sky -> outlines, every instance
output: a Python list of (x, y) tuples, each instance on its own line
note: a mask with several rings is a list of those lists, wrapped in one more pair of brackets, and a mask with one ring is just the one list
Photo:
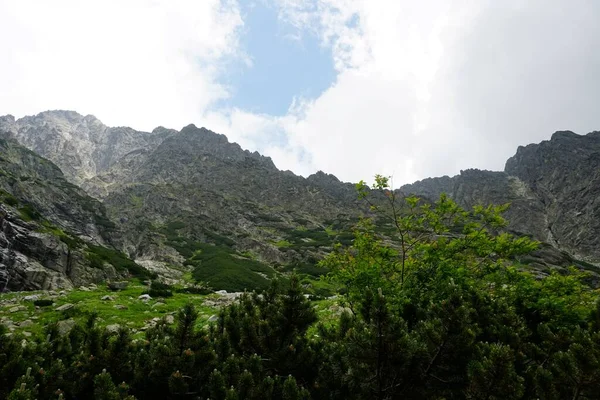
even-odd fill
[(505, 161), (521, 146), (549, 139), (556, 130), (571, 130), (581, 134), (600, 129), (600, 23), (600, 2), (593, 0), (474, 0), (363, 0), (35, 0), (0, 0), (0, 115), (11, 114), (18, 118), (52, 109), (66, 109), (94, 115), (109, 126), (126, 126), (148, 131), (158, 126), (180, 129), (191, 123), (222, 133), (245, 148), (270, 156), (278, 167), (306, 176), (319, 170), (334, 174), (343, 181), (369, 180), (375, 174), (391, 175), (395, 186), (432, 176), (453, 175), (467, 168), (503, 170)]

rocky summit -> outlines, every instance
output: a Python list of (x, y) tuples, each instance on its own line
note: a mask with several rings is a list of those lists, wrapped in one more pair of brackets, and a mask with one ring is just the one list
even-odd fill
[(598, 237), (600, 228), (600, 132), (592, 132), (585, 135), (566, 131), (554, 133), (550, 140), (518, 148), (516, 154), (507, 161), (504, 172), (467, 170), (456, 176), (427, 179), (400, 188), (403, 193), (433, 198), (444, 192), (466, 208), (476, 204), (512, 204), (505, 216), (510, 222), (510, 227), (515, 233), (528, 235), (578, 259), (596, 264), (600, 261), (600, 244)]
[[(208, 283), (212, 288), (236, 291), (265, 287), (272, 276), (297, 269), (317, 275), (324, 271), (315, 265), (337, 242), (350, 243), (353, 235), (348, 231), (368, 209), (357, 197), (354, 186), (322, 171), (305, 178), (277, 169), (270, 158), (243, 149), (222, 135), (190, 124), (179, 131), (159, 127), (148, 133), (124, 127), (108, 127), (91, 115), (83, 116), (72, 111), (50, 111), (19, 119), (8, 116), (0, 117), (0, 229), (0, 272), (6, 289), (53, 289), (122, 278), (132, 274), (157, 277), (166, 282), (176, 282), (191, 274), (194, 280)], [(414, 194), (433, 202), (443, 192), (463, 206), (512, 203), (506, 215), (513, 233), (531, 236), (545, 244), (525, 261), (540, 271), (572, 265), (595, 272), (600, 259), (600, 195), (600, 131), (581, 136), (571, 132), (558, 132), (548, 141), (519, 148), (502, 172), (467, 170), (454, 177), (431, 178), (401, 187), (397, 192), (402, 196)]]

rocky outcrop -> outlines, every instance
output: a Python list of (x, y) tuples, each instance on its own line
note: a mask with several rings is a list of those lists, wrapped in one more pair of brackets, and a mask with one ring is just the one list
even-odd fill
[(600, 261), (600, 244), (599, 240), (600, 224), (600, 132), (593, 132), (586, 135), (578, 135), (572, 132), (555, 132), (550, 141), (519, 148), (515, 156), (507, 161), (505, 169), (506, 173), (520, 178), (536, 195), (544, 207), (549, 234), (554, 238), (557, 247), (587, 260)]
[(101, 269), (91, 268), (83, 250), (72, 249), (56, 235), (39, 231), (39, 226), (24, 221), (6, 206), (0, 204), (0, 291), (25, 290), (43, 290), (66, 289), (94, 282), (103, 282), (108, 279), (114, 279), (117, 275), (114, 267), (107, 264)]
[(66, 180), (57, 166), (20, 145), (5, 134), (0, 141), (0, 290), (30, 290), (67, 288), (114, 278), (118, 275), (114, 267), (108, 263), (96, 262), (94, 266), (88, 254), (89, 246), (111, 246), (111, 242), (119, 237), (115, 226), (108, 218), (102, 204)]
[(225, 136), (190, 125), (178, 133), (171, 135), (143, 160), (134, 172), (122, 180), (103, 201), (112, 218), (127, 235), (126, 248), (140, 259), (178, 263), (182, 261), (178, 253), (169, 249), (164, 238), (156, 232), (165, 232), (169, 224), (179, 225), (178, 233), (200, 242), (219, 243), (224, 236), (239, 251), (254, 251), (261, 260), (271, 263), (284, 264), (316, 256), (321, 250), (307, 246), (303, 249), (280, 249), (274, 244), (286, 239), (290, 231), (297, 229), (325, 229), (327, 221), (347, 218), (358, 213), (359, 206), (353, 185), (340, 182), (333, 176), (320, 173), (306, 179), (277, 169), (270, 158), (243, 150), (236, 143), (229, 143)]
[(529, 186), (519, 179), (503, 172), (485, 171), (471, 169), (463, 171), (458, 175), (453, 177), (431, 178), (408, 185), (401, 186), (400, 190), (404, 195), (414, 194), (432, 200), (437, 199), (441, 193), (445, 193), (464, 207), (469, 209), (478, 204), (512, 204), (505, 215), (510, 222), (510, 229), (517, 234), (528, 234), (539, 240), (552, 243), (553, 239), (546, 227), (544, 206)]
[(555, 133), (549, 141), (518, 148), (517, 153), (507, 161), (504, 172), (468, 170), (452, 178), (447, 177), (427, 179), (399, 188), (404, 193), (436, 199), (443, 191), (466, 208), (475, 204), (512, 203), (506, 216), (510, 223), (510, 228), (519, 233), (532, 235), (536, 239), (548, 243), (561, 251), (565, 251), (577, 258), (595, 263), (600, 263), (600, 243), (597, 236), (600, 231), (600, 148), (600, 132), (592, 132), (585, 136), (566, 131)]
[(136, 159), (157, 146), (174, 131), (160, 127), (151, 132), (141, 132), (125, 127), (108, 127), (91, 115), (84, 116), (72, 111), (47, 111), (34, 116), (27, 116), (17, 120), (11, 116), (0, 117), (0, 131), (7, 132), (21, 144), (40, 155), (49, 159), (57, 165), (71, 182), (102, 194), (103, 190), (102, 181), (95, 178), (109, 170), (117, 162), (135, 164)]
[[(27, 202), (51, 223), (89, 243), (112, 245), (124, 251), (168, 282), (190, 270), (185, 268), (206, 242), (226, 249), (230, 257), (265, 262), (275, 267), (313, 262), (331, 249), (332, 243), (368, 209), (357, 199), (354, 185), (341, 182), (334, 176), (320, 171), (306, 178), (276, 168), (271, 159), (245, 150), (222, 135), (191, 125), (177, 131), (160, 127), (150, 132), (140, 132), (124, 127), (109, 128), (94, 117), (67, 111), (51, 111), (17, 120), (10, 116), (0, 117), (0, 137), (12, 138), (58, 165), (65, 175), (53, 164), (23, 149), (13, 154), (11, 162), (1, 164), (7, 178), (0, 181), (0, 188), (17, 197), (21, 207)], [(599, 232), (600, 224), (600, 132), (583, 136), (568, 132), (556, 132), (549, 141), (519, 148), (516, 155), (507, 161), (505, 171), (466, 170), (453, 177), (429, 178), (400, 188), (400, 195), (414, 194), (432, 200), (446, 193), (467, 209), (477, 204), (512, 204), (506, 215), (513, 233), (529, 235), (545, 243), (544, 247), (525, 261), (539, 271), (576, 264), (581, 268), (597, 268), (592, 264), (600, 262)], [(42, 268), (53, 269), (38, 261)], [(0, 162), (7, 158), (2, 152)]]

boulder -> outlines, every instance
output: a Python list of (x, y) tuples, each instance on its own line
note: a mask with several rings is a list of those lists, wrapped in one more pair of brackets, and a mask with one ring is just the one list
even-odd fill
[(108, 285), (107, 285), (110, 290), (115, 291), (125, 290), (128, 286), (128, 282), (126, 281), (121, 281), (117, 282), (109, 282)]
[(119, 324), (111, 324), (106, 326), (106, 330), (110, 333), (113, 333), (118, 332), (121, 327)]
[(62, 305), (56, 308), (55, 307), (55, 311), (60, 311), (60, 312), (69, 310), (70, 309), (74, 307), (75, 306), (71, 303), (66, 303)]
[(68, 320), (63, 320), (58, 322), (57, 324), (58, 332), (60, 336), (64, 336), (68, 334), (73, 328), (76, 324), (75, 320), (71, 319), (66, 319)]

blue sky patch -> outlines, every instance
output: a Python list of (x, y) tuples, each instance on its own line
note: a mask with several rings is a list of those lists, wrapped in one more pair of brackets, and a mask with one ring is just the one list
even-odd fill
[(335, 81), (336, 75), (330, 50), (321, 46), (319, 38), (306, 32), (301, 32), (279, 20), (275, 8), (263, 2), (251, 2), (242, 5), (242, 17), (244, 21), (244, 30), (241, 40), (242, 47), (253, 62), (250, 67), (241, 62), (231, 65), (223, 76), (222, 82), (229, 87), (232, 96), (218, 106), (235, 107), (256, 113), (264, 113), (276, 116), (285, 115), (295, 97), (316, 98)]

